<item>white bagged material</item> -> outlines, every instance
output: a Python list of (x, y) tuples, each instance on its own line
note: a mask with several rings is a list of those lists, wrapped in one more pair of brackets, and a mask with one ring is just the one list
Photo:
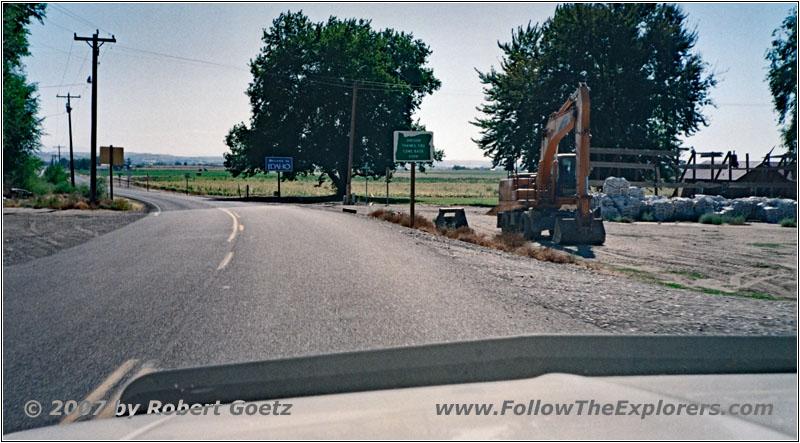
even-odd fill
[(664, 199), (659, 199), (651, 202), (650, 207), (652, 210), (652, 214), (656, 220), (663, 221), (667, 221), (672, 220), (674, 213), (674, 207), (671, 201)]
[(605, 179), (603, 187), (603, 192), (610, 197), (627, 196), (629, 191), (630, 184), (625, 178), (609, 177)]
[(783, 217), (782, 216), (783, 211), (777, 207), (766, 206), (762, 207), (759, 215), (761, 220), (768, 223), (776, 223), (780, 221)]
[(602, 218), (607, 221), (611, 220), (622, 217), (620, 213), (615, 207), (611, 206), (612, 207), (601, 207)]
[(699, 194), (690, 199), (686, 198), (666, 198), (662, 196), (647, 196), (642, 188), (630, 186), (625, 178), (609, 177), (604, 182), (603, 193), (594, 194), (592, 201), (592, 209), (600, 208), (604, 220), (610, 220), (620, 217), (628, 217), (639, 220), (646, 213), (650, 213), (657, 221), (696, 220), (704, 214), (711, 213), (734, 217), (743, 216), (750, 220), (776, 223), (785, 218), (797, 218), (797, 204), (796, 200), (761, 197), (748, 197), (729, 200), (723, 197)]
[(694, 218), (694, 204), (693, 200), (686, 198), (673, 198), (672, 201), (674, 209), (673, 214), (674, 219), (679, 220), (690, 220)]
[(628, 194), (631, 199), (635, 199), (640, 201), (645, 199), (645, 190), (634, 186), (630, 186), (632, 187), (629, 187)]

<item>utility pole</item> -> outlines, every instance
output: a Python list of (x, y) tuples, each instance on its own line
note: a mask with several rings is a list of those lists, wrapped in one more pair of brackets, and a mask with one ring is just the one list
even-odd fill
[(67, 98), (66, 106), (66, 110), (68, 114), (69, 137), (70, 149), (70, 171), (71, 183), (72, 187), (75, 187), (74, 165), (73, 150), (72, 125), (71, 127), (71, 112), (72, 108), (70, 98), (80, 98), (80, 95), (76, 96), (72, 96), (69, 92), (66, 96), (57, 95), (57, 98)]
[(350, 136), (349, 141), (349, 152), (347, 172), (346, 193), (345, 204), (352, 204), (351, 197), (352, 168), (354, 151), (354, 140), (355, 125), (356, 107), (357, 99), (358, 83), (354, 81), (352, 94), (353, 96), (351, 114)]
[(92, 75), (91, 79), (92, 87), (92, 107), (90, 160), (91, 164), (90, 171), (90, 201), (93, 205), (97, 203), (97, 165), (96, 167), (97, 155), (96, 151), (97, 145), (97, 86), (98, 80), (97, 73), (99, 50), (100, 46), (106, 42), (115, 43), (116, 41), (114, 35), (110, 38), (100, 38), (98, 29), (91, 37), (79, 37), (74, 33), (74, 41), (82, 41), (91, 42), (93, 62), (92, 65)]
[(61, 159), (61, 145), (57, 145), (58, 153), (58, 162), (60, 165)]

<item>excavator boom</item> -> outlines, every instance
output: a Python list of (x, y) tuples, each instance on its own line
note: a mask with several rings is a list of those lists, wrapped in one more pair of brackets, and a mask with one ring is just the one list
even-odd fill
[[(536, 239), (542, 229), (550, 229), (554, 243), (567, 244), (604, 244), (605, 234), (602, 219), (591, 212), (591, 197), (588, 186), (588, 180), (591, 170), (589, 153), (590, 147), (590, 108), (589, 87), (584, 83), (580, 83), (577, 89), (557, 111), (551, 114), (545, 127), (545, 135), (542, 140), (538, 170), (534, 177), (520, 179), (517, 174), (513, 180), (501, 180), (500, 206), (507, 213), (498, 215), (498, 225), (505, 230), (519, 230), (527, 237)], [(558, 144), (573, 129), (575, 134), (575, 146), (574, 169), (570, 170), (570, 175), (574, 174), (574, 194), (563, 195), (563, 183), (572, 177), (559, 177)], [(559, 209), (565, 206), (574, 207), (574, 212), (568, 213)], [(525, 209), (520, 213), (520, 206)]]

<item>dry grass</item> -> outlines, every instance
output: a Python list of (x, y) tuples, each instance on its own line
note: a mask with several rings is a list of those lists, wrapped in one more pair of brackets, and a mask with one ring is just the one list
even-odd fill
[[(407, 227), (410, 227), (410, 221), (411, 219), (409, 215), (405, 213), (389, 211), (382, 209), (377, 209), (369, 214), (369, 216)], [(433, 222), (419, 215), (415, 215), (415, 228), (421, 230), (431, 233), (437, 232), (433, 223)]]
[[(273, 196), (277, 190), (277, 178), (276, 174), (260, 175), (249, 178), (213, 175), (206, 173), (202, 176), (193, 175), (189, 182), (189, 194), (224, 196), (244, 196), (248, 185), (251, 196)], [(478, 179), (465, 177), (460, 179), (455, 173), (451, 178), (426, 179), (424, 174), (418, 174), (415, 186), (416, 198), (497, 198), (498, 179), (492, 176)], [(166, 173), (141, 168), (131, 181), (141, 187), (145, 187), (145, 179), (142, 174), (149, 171), (154, 172), (149, 181), (150, 188), (176, 192), (186, 192), (184, 173), (192, 169), (171, 171), (169, 167)], [(288, 196), (300, 196), (305, 197), (326, 196), (336, 193), (334, 188), (328, 179), (319, 187), (316, 176), (301, 177), (295, 181), (285, 181), (281, 183), (281, 194)], [(360, 195), (368, 194), (373, 198), (382, 198), (386, 196), (386, 181), (370, 179), (367, 185), (362, 177), (353, 177), (353, 192)], [(410, 194), (410, 185), (407, 179), (396, 179), (389, 183), (389, 198), (408, 198)]]
[[(538, 248), (529, 242), (519, 233), (508, 233), (498, 234), (492, 237), (479, 233), (468, 227), (461, 227), (457, 229), (436, 229), (433, 223), (424, 217), (416, 216), (415, 228), (433, 234), (485, 247), (503, 251), (543, 261), (558, 263), (579, 263), (573, 255), (551, 248)], [(372, 217), (409, 227), (410, 218), (408, 214), (377, 209), (368, 215)]]
[(144, 206), (139, 203), (123, 198), (115, 198), (113, 201), (107, 198), (100, 200), (96, 206), (90, 206), (86, 198), (76, 193), (69, 194), (51, 194), (18, 200), (8, 200), (4, 201), (4, 207), (24, 207), (36, 209), (76, 210), (105, 209), (124, 211), (137, 210), (143, 210)]

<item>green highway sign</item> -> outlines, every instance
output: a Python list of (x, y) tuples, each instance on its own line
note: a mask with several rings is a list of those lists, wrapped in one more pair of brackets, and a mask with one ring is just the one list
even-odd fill
[(433, 132), (419, 131), (394, 131), (394, 162), (429, 162), (434, 160)]

